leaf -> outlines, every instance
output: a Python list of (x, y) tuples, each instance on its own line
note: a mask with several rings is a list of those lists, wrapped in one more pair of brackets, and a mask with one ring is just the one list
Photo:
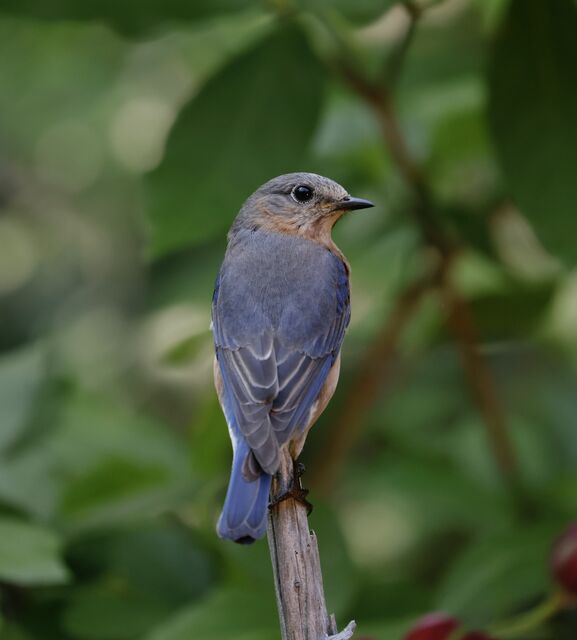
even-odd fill
[[(0, 90), (0, 117), (4, 129), (10, 129), (12, 141), (17, 157), (32, 158), (42, 136), (53, 127), (72, 122), (85, 122), (109, 107), (107, 102), (110, 90), (128, 48), (113, 32), (93, 25), (73, 25), (69, 23), (49, 26), (23, 20), (0, 20), (0, 77), (10, 77), (9, 99), (6, 86)], [(48, 320), (42, 296), (38, 294), (27, 305), (17, 299), (8, 305), (8, 314), (3, 308), (0, 327), (6, 332), (9, 319), (31, 327), (38, 321), (42, 327)], [(48, 293), (55, 290), (55, 295), (62, 295), (62, 290), (49, 278), (55, 263), (47, 261), (43, 276), (36, 285)], [(66, 167), (74, 167), (73, 147), (60, 150)], [(95, 135), (102, 134), (104, 123), (98, 126), (99, 115), (93, 125)], [(92, 143), (83, 151), (87, 155), (95, 154), (94, 147)], [(78, 149), (82, 145), (78, 136)], [(29, 327), (24, 335), (30, 334)]]
[(473, 313), (484, 340), (491, 341), (517, 338), (535, 330), (548, 308), (553, 295), (552, 287), (548, 283), (538, 287), (528, 287), (515, 283), (515, 285), (509, 286), (503, 291), (488, 294), (475, 299), (472, 304)]
[(37, 446), (16, 456), (11, 456), (9, 460), (3, 460), (0, 465), (0, 500), (43, 521), (53, 515), (58, 495), (58, 489), (62, 480), (55, 477), (50, 458), (43, 446)]
[(34, 405), (34, 400), (39, 390), (44, 375), (43, 362), (43, 355), (38, 349), (30, 348), (6, 356), (0, 359), (0, 452), (10, 447), (23, 434)]
[(97, 526), (132, 519), (135, 515), (170, 508), (192, 490), (193, 484), (186, 453), (181, 441), (163, 425), (105, 399), (80, 395), (69, 398), (62, 412), (60, 421), (44, 450), (52, 468), (62, 478), (57, 515), (76, 527)]
[(316, 126), (322, 99), (323, 83), (322, 71), (305, 38), (294, 26), (282, 28), (234, 61), (208, 82), (198, 95), (182, 112), (170, 135), (164, 161), (148, 178), (148, 204), (153, 254), (160, 255), (224, 232), (246, 198), (262, 183), (278, 174), (304, 169), (310, 139)]
[(177, 22), (196, 20), (228, 12), (236, 12), (252, 5), (251, 0), (195, 0), (191, 2), (183, 2), (179, 0), (141, 0), (136, 8), (132, 3), (113, 0), (102, 0), (98, 2), (76, 2), (76, 0), (53, 0), (49, 3), (38, 0), (3, 0), (2, 12), (38, 19), (66, 21), (75, 20), (94, 20), (106, 22), (121, 32), (131, 35), (136, 35), (152, 30), (157, 31), (160, 25)]
[(107, 398), (85, 394), (73, 394), (65, 403), (60, 421), (52, 443), (54, 457), (58, 458), (69, 477), (85, 475), (88, 468), (103, 460), (114, 458), (130, 459), (145, 464), (164, 466), (172, 477), (176, 480), (190, 481), (186, 452), (182, 448), (182, 444), (166, 427), (163, 423), (138, 413)]
[(11, 518), (0, 518), (0, 579), (23, 586), (58, 584), (66, 582), (68, 577), (68, 571), (59, 557), (60, 542), (54, 533), (42, 527)]
[(354, 23), (359, 24), (365, 24), (374, 20), (383, 15), (396, 4), (400, 3), (402, 0), (315, 0), (299, 0), (299, 6), (305, 10), (318, 9), (342, 16)]
[(364, 623), (360, 620), (358, 631), (363, 635), (360, 637), (370, 639), (403, 640), (407, 637), (407, 633), (414, 624), (415, 617), (410, 618), (394, 620), (385, 620), (381, 622), (374, 622)]
[(171, 480), (165, 468), (157, 464), (150, 464), (119, 458), (112, 458), (104, 460), (70, 483), (63, 495), (61, 508), (64, 516), (74, 519), (88, 519), (92, 522), (95, 521), (115, 519), (128, 516), (141, 510), (152, 501), (154, 503), (154, 498)]
[[(474, 207), (481, 209), (493, 203), (486, 203), (487, 196), (493, 197), (497, 172), (488, 152), (489, 138), (482, 106), (482, 91), (476, 89), (480, 86), (470, 82), (466, 90), (473, 94), (480, 94), (462, 100), (478, 100), (479, 104), (465, 105), (460, 109), (458, 105), (452, 105), (452, 112), (447, 113), (435, 123), (435, 129), (431, 147), (431, 154), (428, 162), (433, 186), (443, 200), (464, 203), (470, 210)], [(453, 222), (462, 223), (458, 231), (464, 231), (464, 238), (485, 251), (491, 250), (486, 219), (477, 215), (478, 220), (470, 220), (474, 216), (470, 215), (453, 218)], [(451, 91), (446, 87), (445, 94), (452, 94), (454, 100), (458, 101), (458, 91)], [(464, 90), (467, 83), (461, 82)]]
[(12, 624), (5, 624), (5, 625), (1, 627), (2, 635), (2, 640), (34, 640), (20, 628)]
[(72, 637), (89, 640), (116, 640), (139, 637), (157, 624), (170, 613), (170, 609), (166, 603), (162, 603), (157, 600), (122, 590), (107, 590), (103, 587), (93, 587), (76, 591), (63, 615), (63, 626)]
[(577, 87), (575, 71), (577, 67), (577, 9), (573, 0), (514, 0), (495, 45), (489, 79), (490, 85), (489, 117), (499, 160), (511, 194), (530, 221), (546, 247), (557, 256), (573, 264), (577, 258), (577, 217), (574, 212), (577, 199), (577, 181), (574, 176), (577, 163)]
[(228, 640), (233, 637), (237, 640), (267, 640), (278, 636), (278, 623), (272, 597), (265, 597), (257, 590), (224, 588), (218, 591), (200, 604), (187, 608), (146, 636), (146, 640), (188, 640), (192, 637), (204, 638), (202, 640)]
[(461, 615), (471, 624), (481, 624), (507, 614), (525, 602), (547, 591), (549, 587), (548, 567), (548, 556), (551, 543), (559, 529), (558, 522), (494, 534), (481, 539), (467, 548), (450, 569), (439, 589), (436, 605), (438, 609)]
[(189, 604), (212, 586), (216, 577), (216, 568), (207, 550), (200, 546), (190, 531), (181, 526), (157, 523), (115, 535), (110, 544), (110, 569), (139, 592), (148, 596), (158, 602), (165, 602), (173, 607)]

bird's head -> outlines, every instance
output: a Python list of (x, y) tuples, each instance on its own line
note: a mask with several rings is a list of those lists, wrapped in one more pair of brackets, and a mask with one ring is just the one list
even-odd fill
[(325, 234), (345, 212), (374, 206), (372, 202), (364, 199), (352, 197), (342, 186), (332, 180), (313, 173), (292, 173), (279, 176), (265, 183), (252, 194), (242, 207), (237, 220), (242, 227), (262, 228), (277, 232), (309, 236), (314, 238), (316, 234)]

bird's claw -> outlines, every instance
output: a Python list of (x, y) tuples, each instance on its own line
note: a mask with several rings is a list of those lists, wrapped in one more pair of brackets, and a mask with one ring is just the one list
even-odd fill
[(291, 498), (303, 505), (307, 508), (307, 515), (310, 515), (313, 509), (313, 505), (306, 499), (310, 491), (292, 483), (291, 488), (272, 499), (269, 504), (269, 509), (271, 509), (287, 499)]
[(301, 480), (300, 480), (305, 471), (305, 466), (302, 462), (294, 461), (293, 466), (293, 477), (289, 489), (272, 499), (269, 505), (269, 509), (270, 509), (287, 499), (291, 498), (305, 506), (307, 510), (307, 515), (310, 515), (313, 509), (313, 505), (306, 499), (310, 491), (302, 487)]

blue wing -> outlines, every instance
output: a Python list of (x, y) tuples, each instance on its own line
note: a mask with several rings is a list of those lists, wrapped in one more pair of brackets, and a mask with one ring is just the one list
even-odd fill
[[(279, 462), (279, 448), (289, 440), (296, 431), (306, 426), (312, 408), (339, 353), (350, 316), (348, 269), (339, 258), (323, 249), (325, 256), (321, 255), (324, 273), (311, 275), (324, 278), (321, 288), (303, 295), (298, 289), (307, 282), (295, 282), (283, 301), (284, 308), (276, 314), (254, 303), (247, 291), (236, 299), (232, 308), (225, 294), (235, 286), (232, 273), (227, 272), (228, 288), (223, 287), (223, 272), (219, 275), (213, 300), (213, 327), (217, 357), (223, 384), (223, 394), (238, 430), (250, 448), (243, 469), (243, 475), (248, 479), (255, 479), (264, 471), (268, 474), (276, 473)], [(246, 321), (238, 320), (245, 310), (254, 331), (246, 331)], [(261, 284), (257, 297), (266, 294), (266, 284)]]

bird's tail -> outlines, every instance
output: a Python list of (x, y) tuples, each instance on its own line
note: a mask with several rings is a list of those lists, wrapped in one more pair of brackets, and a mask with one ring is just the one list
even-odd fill
[(263, 536), (266, 530), (267, 510), (272, 477), (264, 473), (254, 480), (248, 481), (242, 476), (242, 470), (245, 459), (249, 452), (248, 445), (243, 441), (239, 441), (234, 449), (232, 469), (223, 509), (218, 521), (217, 530), (219, 537), (229, 539), (242, 544), (248, 544)]

